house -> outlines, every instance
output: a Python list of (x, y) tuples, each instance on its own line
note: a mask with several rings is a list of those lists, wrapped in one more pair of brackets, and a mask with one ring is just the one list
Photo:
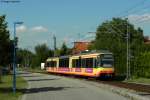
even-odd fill
[(77, 54), (84, 51), (88, 50), (88, 48), (91, 43), (92, 42), (79, 41), (75, 42), (74, 41), (74, 45), (73, 49), (72, 54)]
[(144, 39), (144, 43), (146, 44), (150, 44), (150, 37), (149, 36), (145, 36)]

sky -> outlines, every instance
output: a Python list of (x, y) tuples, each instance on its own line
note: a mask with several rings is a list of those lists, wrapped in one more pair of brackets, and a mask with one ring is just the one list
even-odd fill
[[(28, 49), (33, 50), (35, 45), (45, 43), (49, 46), (49, 48), (53, 49), (53, 36), (55, 35), (57, 39), (57, 47), (60, 47), (64, 41), (70, 47), (72, 47), (74, 41), (89, 41), (95, 38), (95, 36), (94, 32), (96, 32), (97, 27), (107, 20), (111, 20), (112, 17), (128, 17), (130, 22), (136, 26), (137, 27), (141, 27), (144, 31), (144, 35), (146, 35), (150, 36), (150, 0), (19, 0), (22, 2), (18, 3), (8, 3), (0, 2), (0, 15), (6, 14), (6, 20), (8, 23), (8, 27), (10, 31), (10, 35), (12, 38), (13, 34), (13, 23), (18, 21), (25, 22), (21, 25), (17, 25), (17, 37), (19, 38), (19, 42), (18, 44), (20, 48), (24, 48)], [(94, 33), (89, 33), (92, 32)]]

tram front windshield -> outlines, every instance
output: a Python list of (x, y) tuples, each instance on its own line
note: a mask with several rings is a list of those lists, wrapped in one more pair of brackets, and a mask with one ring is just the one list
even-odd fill
[(113, 60), (101, 60), (101, 66), (104, 67), (113, 67)]
[(113, 67), (114, 61), (112, 55), (106, 55), (108, 56), (104, 55), (103, 56), (99, 56), (98, 58), (98, 62), (97, 62), (99, 67)]

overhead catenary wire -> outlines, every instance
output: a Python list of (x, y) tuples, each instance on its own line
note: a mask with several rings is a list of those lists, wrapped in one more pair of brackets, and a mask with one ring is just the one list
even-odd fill
[[(136, 16), (136, 13), (139, 13), (140, 11), (143, 11), (143, 10), (148, 10), (148, 8), (150, 8), (150, 5), (147, 5), (143, 7), (143, 5), (145, 5), (146, 4), (146, 1), (148, 1), (148, 0), (144, 0), (134, 5), (134, 6), (131, 7), (125, 11), (124, 11), (122, 13), (120, 13), (115, 16), (119, 16), (119, 18), (123, 18), (124, 19), (124, 18), (128, 18), (130, 22), (130, 18), (129, 17), (130, 17), (130, 15), (135, 15)], [(135, 20), (134, 20), (136, 23), (134, 24), (141, 23), (148, 20), (143, 20), (143, 21), (140, 20), (144, 18), (148, 18), (148, 16), (142, 16), (142, 17), (140, 17)], [(141, 8), (140, 9), (136, 9), (137, 7), (141, 6)], [(125, 13), (125, 14), (121, 15), (122, 13)], [(135, 9), (135, 10), (134, 9)], [(137, 16), (138, 16), (138, 15)], [(140, 21), (140, 22), (139, 22)]]
[[(132, 10), (133, 12), (131, 13), (134, 13), (140, 10), (133, 11), (134, 9), (144, 4), (146, 4), (144, 3), (148, 0), (142, 0), (142, 1), (134, 5), (125, 11), (122, 12), (116, 15), (117, 16), (119, 16), (123, 18), (124, 17), (128, 16), (129, 12), (130, 14)], [(146, 8), (145, 6), (144, 8)], [(122, 16), (122, 14), (123, 14), (123, 15)]]

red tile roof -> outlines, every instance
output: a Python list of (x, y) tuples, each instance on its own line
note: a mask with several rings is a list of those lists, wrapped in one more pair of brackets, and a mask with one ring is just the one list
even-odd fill
[(76, 54), (86, 50), (88, 50), (88, 48), (91, 43), (92, 42), (82, 42), (78, 41), (80, 42), (74, 42), (73, 54)]

